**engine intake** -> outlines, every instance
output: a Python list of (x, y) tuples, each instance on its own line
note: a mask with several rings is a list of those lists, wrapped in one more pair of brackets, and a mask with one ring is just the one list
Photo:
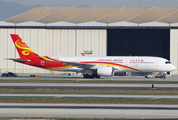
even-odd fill
[(101, 67), (97, 69), (97, 75), (100, 76), (109, 76), (107, 77), (112, 76), (114, 75), (114, 68), (112, 67)]

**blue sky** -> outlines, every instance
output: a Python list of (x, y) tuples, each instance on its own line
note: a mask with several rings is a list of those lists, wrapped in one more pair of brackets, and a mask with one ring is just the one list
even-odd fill
[(33, 6), (38, 6), (36, 5), (45, 6), (73, 6), (77, 7), (82, 6), (113, 6), (150, 6), (148, 7), (153, 6), (178, 6), (178, 0), (0, 0), (0, 1), (11, 2), (17, 2), (21, 4)]

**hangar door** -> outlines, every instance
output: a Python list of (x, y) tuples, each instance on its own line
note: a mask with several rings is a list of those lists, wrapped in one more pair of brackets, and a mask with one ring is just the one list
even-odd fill
[(107, 55), (110, 56), (130, 56), (128, 55), (135, 56), (156, 56), (163, 57), (169, 60), (170, 58), (170, 30), (168, 29), (108, 29), (107, 32)]

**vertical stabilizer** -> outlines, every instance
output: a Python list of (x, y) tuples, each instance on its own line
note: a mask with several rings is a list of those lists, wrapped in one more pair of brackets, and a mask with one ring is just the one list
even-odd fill
[(34, 52), (32, 49), (27, 46), (19, 36), (20, 35), (15, 34), (11, 34), (12, 39), (17, 50), (19, 54), (20, 58), (25, 59), (29, 59), (34, 57), (38, 57), (39, 56), (35, 53)]

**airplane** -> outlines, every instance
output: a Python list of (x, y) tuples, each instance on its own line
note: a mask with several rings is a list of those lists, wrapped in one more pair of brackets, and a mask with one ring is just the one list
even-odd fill
[[(97, 56), (84, 56), (86, 57), (80, 56), (40, 56), (34, 52), (31, 48), (29, 48), (21, 38), (16, 34), (11, 34), (11, 37), (14, 43), (20, 57), (21, 58), (7, 58), (8, 60), (12, 60), (16, 62), (28, 65), (33, 66), (44, 69), (46, 69), (54, 71), (68, 71), (82, 73), (84, 78), (100, 78), (100, 76), (107, 76), (105, 77), (113, 76), (115, 71), (116, 72), (165, 72), (169, 72), (175, 70), (176, 68), (171, 62), (166, 59), (159, 57), (149, 57), (139, 56), (141, 57), (133, 56), (103, 56), (105, 57)], [(163, 75), (162, 78), (166, 78)]]

